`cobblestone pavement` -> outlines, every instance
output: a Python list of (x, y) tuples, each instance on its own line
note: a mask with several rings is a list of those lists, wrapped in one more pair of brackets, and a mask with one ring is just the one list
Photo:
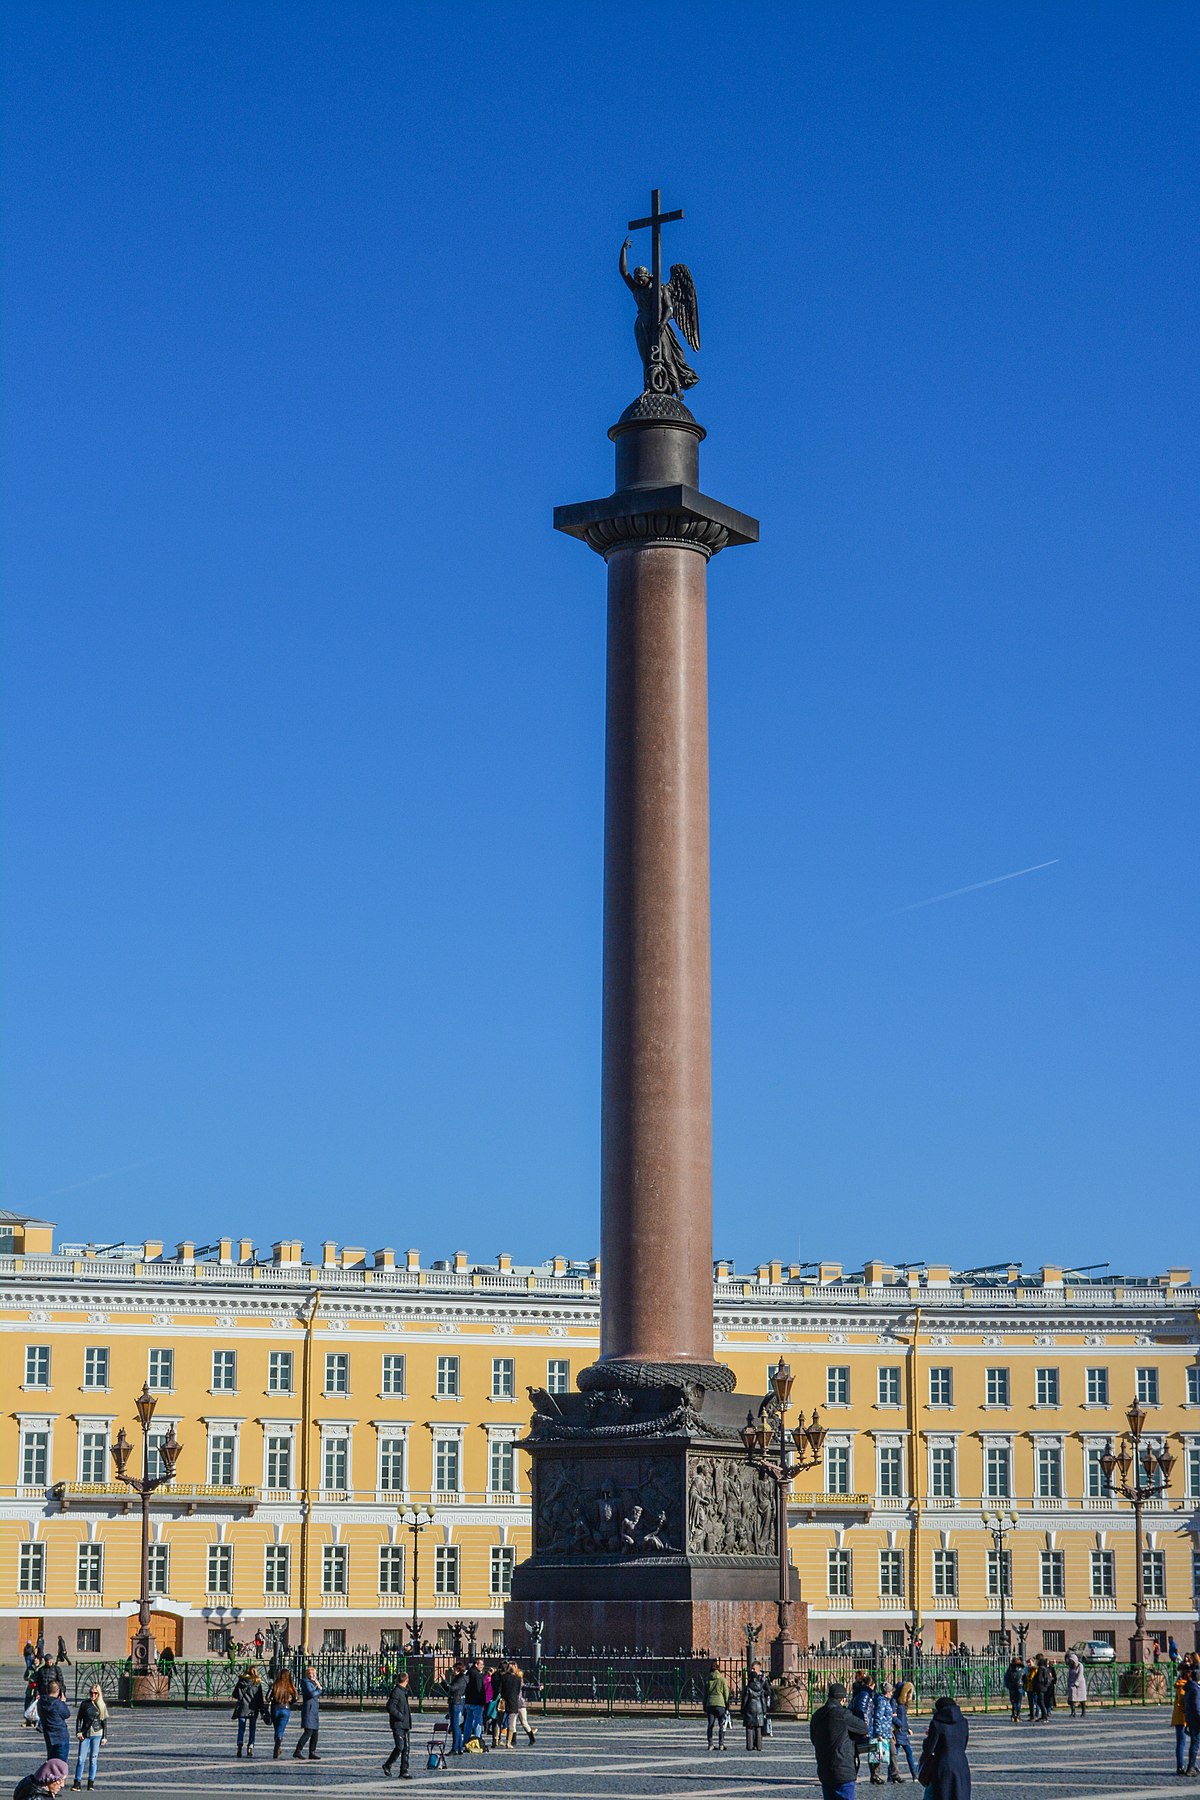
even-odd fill
[[(395, 1794), (436, 1791), (442, 1800), (633, 1800), (661, 1794), (675, 1800), (768, 1800), (819, 1795), (806, 1725), (778, 1724), (762, 1756), (745, 1754), (741, 1731), (732, 1732), (724, 1754), (705, 1752), (703, 1720), (547, 1717), (537, 1721), (537, 1745), (452, 1761), (449, 1770), (431, 1773), (422, 1766), (433, 1715), (426, 1713), (413, 1735), (413, 1783), (394, 1787)], [(324, 1800), (368, 1787), (386, 1791), (380, 1761), (390, 1747), (390, 1735), (380, 1712), (324, 1711), (318, 1763), (292, 1761), (293, 1723), (283, 1761), (271, 1760), (269, 1735), (258, 1742), (254, 1761), (234, 1759), (234, 1728), (226, 1708), (186, 1711), (171, 1707), (160, 1712), (113, 1710), (111, 1743), (103, 1753), (96, 1800), (144, 1800), (147, 1795), (243, 1795), (247, 1800), (292, 1799), (316, 1787)], [(1133, 1709), (1072, 1719), (1060, 1713), (1047, 1725), (1013, 1725), (998, 1715), (972, 1717), (970, 1753), (977, 1800), (1143, 1800), (1187, 1786), (1174, 1776), (1174, 1735), (1166, 1708)], [(40, 1734), (22, 1727), (18, 1702), (9, 1700), (0, 1716), (0, 1794), (8, 1795), (18, 1779), (43, 1761)], [(864, 1767), (859, 1800), (870, 1791)]]

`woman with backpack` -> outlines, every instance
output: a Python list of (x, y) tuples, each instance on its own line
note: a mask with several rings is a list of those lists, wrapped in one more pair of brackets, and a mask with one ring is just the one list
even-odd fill
[(236, 1756), (240, 1758), (245, 1754), (252, 1759), (257, 1722), (260, 1715), (264, 1710), (264, 1697), (258, 1674), (253, 1664), (247, 1663), (244, 1670), (238, 1677), (233, 1690), (233, 1707), (231, 1716), (237, 1723), (237, 1737)]

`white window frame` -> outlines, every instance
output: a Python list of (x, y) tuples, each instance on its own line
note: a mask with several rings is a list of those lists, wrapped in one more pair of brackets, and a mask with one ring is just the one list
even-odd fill
[(402, 1352), (383, 1352), (381, 1358), (381, 1395), (387, 1397), (403, 1397), (406, 1393), (406, 1354)]
[(292, 1394), (294, 1390), (294, 1353), (289, 1350), (269, 1352), (267, 1392), (274, 1394)]
[[(206, 1547), (206, 1592), (218, 1596), (233, 1596), (234, 1566), (233, 1546), (227, 1542), (209, 1543)], [(213, 1581), (214, 1572), (218, 1577), (217, 1581)], [(227, 1576), (222, 1576), (222, 1571), (227, 1571)]]
[(1108, 1365), (1091, 1365), (1085, 1369), (1085, 1404), (1092, 1407), (1109, 1407), (1110, 1381)]
[(339, 1542), (322, 1544), (321, 1573), (321, 1592), (323, 1596), (346, 1597), (349, 1591), (349, 1564), (348, 1545)]
[(1186, 1405), (1191, 1406), (1200, 1406), (1200, 1365), (1192, 1364), (1186, 1368)]
[[(169, 1596), (170, 1588), (170, 1544), (166, 1541), (158, 1539), (148, 1545), (148, 1565), (149, 1593), (156, 1596)], [(159, 1569), (162, 1573), (162, 1581), (156, 1581), (155, 1575)]]
[(458, 1354), (442, 1353), (437, 1356), (435, 1376), (436, 1385), (435, 1390), (437, 1398), (461, 1398), (462, 1393), (461, 1380), (461, 1363)]
[(25, 1375), (24, 1386), (25, 1390), (45, 1391), (51, 1387), (51, 1346), (47, 1344), (26, 1344), (25, 1349)]
[(880, 1549), (879, 1556), (879, 1590), (881, 1598), (904, 1598), (904, 1550), (894, 1547)]
[(1116, 1563), (1115, 1552), (1108, 1548), (1093, 1548), (1090, 1554), (1090, 1595), (1093, 1600), (1111, 1601), (1115, 1606), (1116, 1588)]
[(1004, 1579), (1004, 1598), (1010, 1602), (1012, 1598), (1012, 1551), (1006, 1548), (1002, 1553), (993, 1546), (987, 1553), (986, 1568), (987, 1585), (986, 1590), (989, 1599), (998, 1599), (1000, 1595), (1000, 1580)]
[(1060, 1501), (1065, 1498), (1064, 1450), (1061, 1443), (1035, 1443), (1035, 1494), (1038, 1499)]
[(1013, 1496), (1013, 1447), (1010, 1441), (998, 1442), (984, 1442), (984, 1498), (1010, 1500)]
[(19, 1544), (18, 1567), (18, 1591), (23, 1594), (33, 1594), (44, 1595), (46, 1590), (46, 1546), (43, 1541), (35, 1539), (24, 1539)]
[[(225, 1421), (209, 1423), (206, 1454), (207, 1482), (212, 1487), (237, 1487), (239, 1451), (239, 1433), (235, 1425)], [(224, 1466), (218, 1466), (218, 1457), (221, 1464), (228, 1467), (228, 1477), (224, 1471)]]
[(460, 1546), (454, 1543), (442, 1543), (434, 1546), (434, 1595), (443, 1598), (459, 1598), (461, 1591), (461, 1559)]
[(1144, 1407), (1159, 1407), (1161, 1387), (1159, 1366), (1144, 1365), (1135, 1368), (1135, 1388), (1138, 1404)]
[(824, 1472), (825, 1492), (829, 1494), (845, 1495), (853, 1492), (853, 1445), (851, 1440), (843, 1437), (831, 1437), (827, 1435), (825, 1443), (825, 1463)]
[(929, 1407), (943, 1410), (952, 1408), (954, 1387), (953, 1378), (953, 1367), (946, 1365), (933, 1365), (928, 1369)]
[[(321, 1439), (320, 1490), (326, 1493), (352, 1492), (352, 1433), (349, 1423), (323, 1429)], [(336, 1461), (340, 1455), (343, 1479), (339, 1481), (331, 1479), (331, 1473), (336, 1474)]]
[[(52, 1421), (46, 1418), (25, 1418), (20, 1419), (18, 1455), (18, 1481), (22, 1488), (40, 1489), (49, 1485), (53, 1469), (53, 1436)], [(41, 1475), (37, 1474), (40, 1461)]]
[[(930, 1444), (928, 1450), (929, 1479), (928, 1494), (931, 1499), (956, 1499), (958, 1495), (957, 1462), (957, 1444), (952, 1442)], [(949, 1486), (945, 1485), (947, 1478), (947, 1470)]]
[(489, 1559), (489, 1596), (494, 1599), (508, 1599), (511, 1595), (512, 1576), (516, 1561), (516, 1547), (503, 1544), (490, 1546)]
[(850, 1405), (850, 1366), (844, 1364), (826, 1365), (826, 1407), (846, 1407)]
[[(149, 1346), (147, 1356), (147, 1385), (151, 1392), (157, 1394), (174, 1392), (175, 1351), (173, 1347)], [(165, 1381), (161, 1378), (165, 1370), (167, 1377)]]
[(879, 1364), (877, 1368), (877, 1406), (883, 1408), (900, 1407), (903, 1403), (903, 1387), (901, 1366), (896, 1364)]
[[(84, 1372), (81, 1386), (84, 1390), (105, 1392), (109, 1389), (110, 1346), (91, 1345), (84, 1348)], [(95, 1376), (100, 1367), (103, 1371), (103, 1380), (96, 1380)]]
[(990, 1365), (985, 1370), (985, 1404), (988, 1408), (999, 1409), (1008, 1409), (1011, 1404), (1011, 1371), (1009, 1366), (1001, 1365)]
[(276, 1542), (264, 1545), (264, 1594), (269, 1597), (290, 1595), (291, 1557), (291, 1545)]
[(84, 1540), (76, 1545), (76, 1594), (102, 1594), (104, 1571), (104, 1543), (98, 1540)]
[[(435, 1431), (433, 1443), (433, 1467), (432, 1492), (460, 1496), (463, 1492), (464, 1458), (462, 1432), (457, 1429)], [(451, 1447), (455, 1466), (456, 1482), (452, 1485), (443, 1484), (439, 1478), (439, 1462), (444, 1446)]]
[(403, 1596), (405, 1591), (406, 1573), (405, 1545), (398, 1543), (388, 1543), (379, 1546), (378, 1581), (378, 1590), (381, 1595)]
[[(211, 1387), (212, 1393), (237, 1393), (237, 1353), (235, 1349), (219, 1348), (212, 1351)], [(219, 1372), (222, 1377), (227, 1373), (231, 1378), (227, 1381), (218, 1379)]]
[[(263, 1485), (265, 1490), (285, 1493), (293, 1491), (295, 1485), (296, 1465), (296, 1438), (295, 1427), (289, 1423), (281, 1424), (271, 1421), (263, 1421)], [(286, 1445), (287, 1473), (288, 1478), (285, 1483), (271, 1477), (280, 1473), (278, 1462), (272, 1470), (272, 1461), (280, 1455), (278, 1445)]]
[(1065, 1554), (1063, 1550), (1056, 1548), (1046, 1548), (1041, 1550), (1039, 1558), (1039, 1589), (1042, 1599), (1058, 1599), (1065, 1598), (1066, 1587)]
[(106, 1484), (108, 1474), (109, 1428), (104, 1422), (88, 1420), (78, 1423), (78, 1480), (82, 1483)]
[[(491, 1431), (488, 1435), (488, 1494), (505, 1497), (517, 1495), (518, 1490), (518, 1464), (515, 1443), (516, 1431)], [(507, 1485), (496, 1484), (497, 1460), (501, 1462), (507, 1461), (509, 1481)]]
[(516, 1388), (516, 1358), (508, 1357), (492, 1357), (491, 1396), (493, 1400), (515, 1400)]
[(1143, 1549), (1143, 1560), (1145, 1595), (1147, 1600), (1166, 1600), (1166, 1562), (1164, 1550), (1156, 1547)]
[(853, 1599), (853, 1554), (850, 1548), (839, 1546), (827, 1550), (827, 1592), (830, 1599), (838, 1598)]
[[(378, 1494), (394, 1498), (406, 1495), (408, 1491), (409, 1469), (409, 1459), (406, 1429), (378, 1428), (376, 1485)], [(391, 1485), (385, 1483), (385, 1463), (391, 1461), (399, 1454), (401, 1480)]]
[(350, 1360), (348, 1351), (340, 1350), (325, 1352), (325, 1367), (323, 1396), (330, 1398), (344, 1398), (350, 1395)]
[(565, 1358), (550, 1358), (547, 1362), (547, 1392), (555, 1395), (571, 1393), (570, 1359)]
[(933, 1551), (932, 1562), (932, 1589), (935, 1599), (953, 1600), (957, 1601), (959, 1590), (958, 1557), (957, 1549), (938, 1548)]
[[(876, 1493), (880, 1499), (903, 1499), (905, 1487), (904, 1462), (904, 1445), (889, 1442), (876, 1444), (877, 1474)], [(894, 1475), (894, 1485), (888, 1485), (885, 1479), (885, 1467), (890, 1477)]]
[(1046, 1365), (1035, 1368), (1035, 1408), (1049, 1410), (1057, 1409), (1061, 1404), (1061, 1369), (1057, 1366)]

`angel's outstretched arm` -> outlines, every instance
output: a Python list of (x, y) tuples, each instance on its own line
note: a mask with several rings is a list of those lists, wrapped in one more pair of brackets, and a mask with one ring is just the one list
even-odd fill
[(627, 237), (622, 245), (619, 258), (619, 271), (627, 286), (633, 291), (634, 285), (628, 271), (627, 253), (632, 242), (631, 238)]

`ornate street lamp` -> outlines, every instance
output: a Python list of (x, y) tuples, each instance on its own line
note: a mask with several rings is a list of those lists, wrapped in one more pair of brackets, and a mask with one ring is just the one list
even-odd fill
[(1111, 1438), (1099, 1460), (1105, 1483), (1109, 1490), (1132, 1502), (1134, 1513), (1136, 1600), (1134, 1633), (1130, 1640), (1130, 1661), (1144, 1666), (1149, 1660), (1149, 1648), (1146, 1631), (1145, 1581), (1142, 1514), (1145, 1501), (1162, 1497), (1169, 1482), (1176, 1459), (1163, 1437), (1156, 1446), (1144, 1438), (1147, 1414), (1135, 1398), (1126, 1414), (1128, 1433), (1121, 1435), (1115, 1452)]
[(134, 1677), (150, 1675), (156, 1667), (157, 1652), (150, 1626), (149, 1569), (149, 1503), (151, 1492), (174, 1480), (176, 1464), (183, 1447), (176, 1438), (173, 1424), (157, 1450), (164, 1473), (151, 1477), (149, 1433), (157, 1402), (145, 1383), (135, 1405), (142, 1432), (142, 1473), (140, 1477), (127, 1474), (126, 1470), (133, 1448), (123, 1426), (110, 1446), (116, 1477), (139, 1495), (141, 1503), (141, 1573), (138, 1629), (131, 1644), (131, 1666)]
[(1000, 1609), (1000, 1629), (1006, 1649), (1011, 1646), (1006, 1620), (1006, 1602), (1009, 1596), (1007, 1591), (1008, 1587), (1005, 1543), (1006, 1537), (1017, 1527), (1019, 1515), (1014, 1507), (990, 1509), (985, 1507), (982, 1511), (983, 1526), (991, 1535), (997, 1554)]
[(749, 1411), (741, 1436), (752, 1466), (767, 1473), (777, 1485), (779, 1580), (778, 1631), (771, 1648), (771, 1673), (775, 1679), (794, 1672), (798, 1665), (798, 1647), (791, 1633), (790, 1567), (788, 1554), (787, 1511), (789, 1487), (797, 1474), (819, 1464), (826, 1434), (815, 1409), (807, 1425), (802, 1410), (795, 1426), (787, 1430), (786, 1419), (793, 1381), (790, 1368), (781, 1358), (771, 1377), (771, 1390), (760, 1405), (757, 1418)]
[(434, 1511), (432, 1506), (417, 1508), (408, 1508), (401, 1513), (401, 1522), (411, 1534), (413, 1542), (412, 1565), (412, 1596), (411, 1645), (410, 1654), (417, 1657), (421, 1652), (421, 1636), (418, 1612), (419, 1548), (419, 1539), (421, 1532), (433, 1523)]

